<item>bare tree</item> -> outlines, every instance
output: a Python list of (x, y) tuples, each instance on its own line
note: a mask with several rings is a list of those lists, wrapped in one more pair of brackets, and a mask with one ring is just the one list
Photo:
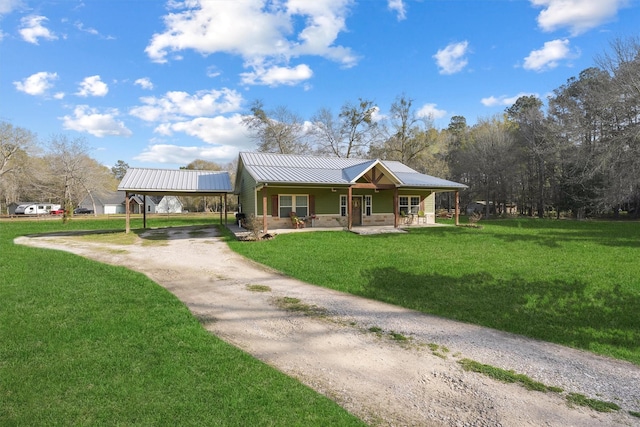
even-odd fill
[(258, 144), (258, 151), (268, 153), (293, 154), (304, 154), (309, 152), (309, 146), (306, 139), (306, 134), (305, 125), (302, 119), (297, 115), (293, 113), (283, 106), (278, 107), (272, 111), (265, 111), (262, 101), (255, 101), (251, 107), (252, 115), (244, 117), (242, 121)]
[(17, 201), (22, 197), (28, 194), (27, 187), (30, 181), (28, 178), (31, 169), (29, 165), (30, 161), (30, 156), (36, 148), (37, 141), (35, 136), (32, 132), (20, 127), (15, 127), (9, 123), (5, 122), (0, 122), (0, 195), (5, 205), (12, 202)]
[(51, 197), (55, 197), (63, 203), (65, 211), (64, 218), (65, 222), (72, 214), (73, 210), (86, 196), (90, 197), (95, 211), (95, 201), (94, 196), (96, 192), (113, 191), (116, 187), (116, 182), (110, 170), (93, 159), (88, 154), (88, 148), (84, 139), (69, 140), (65, 135), (53, 136), (49, 143), (49, 151), (45, 158), (48, 168), (48, 173), (41, 180), (41, 188), (48, 191)]
[(386, 159), (399, 161), (410, 166), (417, 166), (418, 157), (427, 150), (433, 140), (433, 134), (429, 131), (433, 128), (431, 119), (428, 117), (418, 117), (413, 107), (413, 100), (403, 95), (397, 97), (391, 106), (388, 125), (383, 127), (386, 137), (379, 147), (372, 147), (372, 154)]
[(317, 151), (322, 154), (345, 158), (367, 156), (371, 147), (379, 140), (378, 125), (374, 117), (378, 109), (371, 101), (360, 99), (357, 104), (348, 102), (343, 105), (336, 119), (329, 109), (323, 108), (312, 118), (313, 125), (312, 134), (316, 144)]

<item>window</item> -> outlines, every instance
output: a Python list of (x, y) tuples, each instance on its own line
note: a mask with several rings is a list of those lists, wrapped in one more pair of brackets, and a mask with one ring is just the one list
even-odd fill
[(341, 195), (340, 198), (340, 214), (341, 216), (346, 217), (347, 215), (347, 196), (345, 195)]
[(368, 195), (364, 196), (364, 202), (365, 206), (364, 213), (365, 216), (371, 216), (372, 214), (372, 197), (371, 195)]
[(297, 216), (302, 217), (308, 216), (308, 195), (279, 195), (279, 217), (284, 218), (289, 217), (290, 212), (295, 212)]
[(406, 215), (411, 214), (417, 214), (420, 208), (420, 196), (399, 196), (399, 212)]

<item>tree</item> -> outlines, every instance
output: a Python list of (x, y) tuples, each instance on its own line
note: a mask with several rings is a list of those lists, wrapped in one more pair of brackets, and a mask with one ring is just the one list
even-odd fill
[(126, 173), (129, 168), (128, 164), (122, 160), (118, 160), (115, 165), (111, 168), (111, 171), (114, 176), (116, 180), (121, 181), (124, 177)]
[(27, 195), (30, 182), (29, 176), (31, 169), (29, 165), (30, 161), (30, 156), (36, 148), (36, 138), (34, 134), (24, 128), (16, 127), (6, 122), (0, 122), (0, 201), (3, 200), (5, 205), (12, 202), (17, 201), (22, 197)]
[(115, 180), (110, 170), (93, 159), (88, 154), (88, 148), (84, 139), (78, 139), (70, 140), (64, 135), (53, 136), (49, 143), (49, 150), (44, 159), (48, 167), (47, 173), (42, 176), (40, 181), (41, 189), (52, 197), (62, 201), (65, 211), (63, 218), (66, 222), (72, 214), (73, 210), (86, 196), (90, 197), (95, 211), (95, 203), (94, 196), (95, 192), (114, 191), (116, 186)]
[(7, 173), (11, 173), (21, 166), (19, 162), (13, 161), (21, 153), (28, 153), (33, 147), (35, 143), (35, 135), (29, 131), (23, 128), (13, 126), (9, 123), (5, 122), (0, 122), (0, 177)]
[(548, 122), (552, 137), (551, 141), (553, 149), (552, 163), (554, 167), (550, 182), (552, 198), (557, 209), (568, 210), (580, 218), (586, 211), (595, 211), (601, 203), (601, 188), (606, 167), (600, 161), (601, 155), (606, 149), (606, 140), (611, 132), (610, 127), (610, 76), (598, 68), (588, 68), (580, 73), (578, 78), (572, 77), (563, 85), (554, 91), (554, 96), (549, 98)]
[(323, 108), (312, 118), (313, 127), (311, 132), (317, 145), (317, 151), (321, 154), (347, 158), (352, 157), (362, 157), (367, 155), (378, 138), (378, 125), (374, 117), (378, 109), (371, 101), (360, 99), (357, 104), (348, 102), (343, 105), (336, 119), (329, 109)]
[(418, 117), (413, 107), (413, 100), (409, 99), (404, 94), (396, 98), (390, 109), (388, 130), (385, 128), (387, 135), (380, 147), (372, 147), (372, 152), (375, 156), (390, 160), (396, 160), (413, 167), (417, 166), (418, 155), (426, 151), (429, 146), (430, 140), (428, 131), (433, 128), (429, 118), (422, 117)]
[(512, 203), (514, 176), (517, 172), (515, 165), (515, 140), (509, 122), (498, 116), (489, 119), (480, 120), (469, 132), (467, 143), (459, 152), (459, 159), (461, 166), (469, 176), (469, 180), (472, 184), (471, 193), (476, 198), (485, 201), (485, 216), (488, 217), (491, 213), (491, 205), (505, 212), (507, 205)]
[(526, 173), (522, 178), (526, 184), (525, 193), (522, 201), (526, 204), (536, 205), (537, 216), (543, 218), (546, 206), (546, 156), (549, 151), (548, 134), (545, 124), (545, 117), (542, 111), (542, 101), (534, 96), (522, 96), (510, 107), (505, 110), (508, 117), (515, 125), (514, 130), (518, 142), (522, 148), (521, 152), (525, 155)]
[(222, 166), (214, 162), (201, 159), (196, 159), (188, 164), (187, 166), (179, 168), (181, 169), (192, 170), (201, 170), (220, 171), (224, 169)]
[(252, 137), (258, 142), (258, 151), (268, 153), (291, 154), (306, 154), (309, 150), (309, 146), (306, 140), (305, 124), (299, 116), (291, 112), (286, 107), (281, 106), (272, 111), (265, 111), (262, 101), (255, 101), (251, 107), (252, 115), (243, 117), (242, 121), (243, 125), (252, 133)]
[[(183, 204), (190, 210), (199, 211), (203, 211), (205, 212), (209, 210), (209, 200), (206, 196), (198, 197), (192, 197), (189, 196), (185, 197), (181, 197)], [(201, 159), (196, 159), (184, 167), (180, 167), (180, 169), (193, 170), (197, 170), (220, 171), (224, 170), (224, 167), (214, 162)], [(214, 210), (216, 210), (216, 206), (214, 201)]]
[(611, 188), (606, 188), (607, 202), (612, 205), (625, 204), (632, 205), (636, 218), (640, 212), (640, 35), (623, 39), (616, 39), (610, 45), (610, 51), (597, 59), (597, 63), (611, 76), (610, 93), (610, 102), (613, 107), (612, 130), (603, 161), (607, 166), (607, 171), (610, 176), (607, 181), (614, 184)]

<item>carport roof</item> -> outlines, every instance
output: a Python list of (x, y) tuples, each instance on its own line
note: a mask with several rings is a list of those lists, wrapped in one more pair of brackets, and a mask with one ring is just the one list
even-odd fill
[(199, 195), (233, 193), (229, 172), (219, 171), (193, 170), (177, 170), (142, 168), (129, 168), (119, 185), (118, 190), (139, 194), (195, 195)]

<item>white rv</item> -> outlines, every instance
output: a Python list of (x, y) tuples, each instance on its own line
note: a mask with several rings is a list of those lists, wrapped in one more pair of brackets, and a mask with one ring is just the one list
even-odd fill
[(22, 214), (27, 215), (42, 215), (49, 214), (51, 210), (58, 210), (62, 207), (58, 204), (47, 204), (33, 203), (31, 204), (24, 204), (17, 206), (15, 210), (15, 214), (20, 215)]

